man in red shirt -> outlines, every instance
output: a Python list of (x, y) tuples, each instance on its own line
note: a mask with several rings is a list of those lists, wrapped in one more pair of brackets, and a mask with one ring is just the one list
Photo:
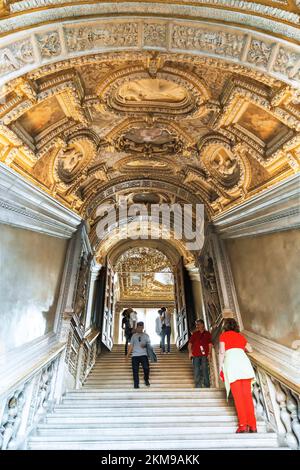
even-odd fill
[(208, 359), (211, 355), (212, 347), (212, 340), (211, 335), (205, 328), (204, 321), (200, 319), (195, 321), (196, 329), (190, 338), (188, 343), (189, 357), (193, 362), (195, 385), (196, 388), (201, 388), (202, 377), (203, 378), (204, 388), (210, 388), (209, 371), (209, 364)]

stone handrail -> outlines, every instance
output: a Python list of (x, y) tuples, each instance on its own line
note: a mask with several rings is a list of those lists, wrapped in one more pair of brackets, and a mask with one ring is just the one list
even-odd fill
[(97, 353), (97, 339), (100, 334), (99, 330), (94, 329), (85, 334), (79, 329), (75, 318), (71, 320), (68, 343), (52, 343), (47, 347), (43, 346), (43, 352), (42, 359), (37, 360), (41, 347), (30, 348), (34, 351), (34, 356), (24, 373), (24, 364), (20, 359), (20, 368), (9, 379), (0, 391), (0, 450), (25, 448), (27, 438), (47, 412), (51, 411), (55, 403), (60, 401), (63, 391), (62, 383), (64, 378), (66, 364), (74, 379), (74, 388), (80, 388), (90, 372), (95, 362)]
[(256, 375), (256, 381), (253, 387), (253, 395), (256, 411), (256, 415), (258, 419), (263, 419), (268, 423), (270, 428), (276, 431), (278, 435), (279, 445), (288, 447), (294, 450), (300, 450), (300, 385), (292, 382), (285, 377), (280, 375), (275, 369), (275, 371), (267, 364), (251, 355), (250, 356)]
[(76, 316), (73, 316), (67, 344), (67, 351), (66, 360), (70, 372), (75, 379), (75, 388), (80, 388), (83, 384), (91, 370), (95, 362), (98, 351), (98, 338), (101, 332), (97, 329), (93, 329), (85, 335), (80, 328), (78, 320)]
[(65, 349), (65, 345), (60, 345), (49, 355), (48, 360), (44, 360), (40, 363), (29, 373), (21, 378), (5, 392), (2, 391), (0, 405), (0, 449), (18, 449), (22, 448), (28, 435), (44, 415), (53, 405), (56, 379), (59, 363)]

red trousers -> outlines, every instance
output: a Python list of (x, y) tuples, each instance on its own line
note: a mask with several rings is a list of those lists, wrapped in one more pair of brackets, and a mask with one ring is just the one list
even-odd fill
[(239, 426), (245, 426), (247, 425), (254, 429), (256, 428), (256, 421), (253, 402), (251, 390), (251, 379), (242, 379), (234, 382), (230, 384), (230, 386), (234, 400), (239, 422)]

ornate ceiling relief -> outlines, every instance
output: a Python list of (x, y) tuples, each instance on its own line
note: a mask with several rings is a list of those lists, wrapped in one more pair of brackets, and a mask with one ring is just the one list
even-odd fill
[[(173, 288), (170, 273), (181, 255), (186, 266), (197, 266), (198, 253), (188, 250), (186, 238), (176, 240), (174, 222), (166, 240), (151, 240), (147, 219), (133, 215), (128, 228), (120, 214), (120, 204), (125, 202), (130, 210), (140, 204), (150, 209), (153, 204), (204, 204), (207, 220), (300, 171), (300, 57), (299, 2), (292, 0), (243, 1), (237, 0), (184, 0), (176, 2), (85, 2), (69, 0), (17, 0), (4, 3), (0, 1), (0, 161), (35, 183), (87, 221), (90, 241), (99, 263), (104, 263), (108, 254), (113, 255), (113, 264), (119, 275), (122, 299), (149, 298), (151, 291), (156, 299), (173, 300)], [(121, 222), (119, 228), (112, 216), (108, 221), (108, 231), (100, 238), (97, 233), (98, 223), (104, 220), (104, 214), (97, 211), (99, 206), (115, 208)], [(128, 240), (127, 228), (135, 235), (140, 235), (142, 240)], [(164, 227), (160, 222), (155, 227), (155, 235)]]
[(170, 155), (180, 153), (183, 149), (183, 142), (175, 135), (168, 132), (168, 130), (155, 127), (149, 128), (143, 127), (141, 128), (133, 128), (128, 132), (119, 137), (116, 143), (116, 148), (118, 151), (142, 155), (146, 157), (158, 155)]
[(238, 156), (234, 155), (230, 144), (225, 139), (219, 138), (216, 136), (212, 136), (209, 138), (204, 139), (199, 149), (201, 153), (201, 160), (204, 167), (211, 177), (215, 179), (220, 184), (229, 191), (233, 188), (236, 188), (241, 181), (243, 174), (241, 163)]
[(174, 283), (172, 271), (172, 267), (168, 258), (160, 251), (156, 249), (147, 247), (137, 247), (128, 250), (120, 256), (114, 268), (118, 275), (120, 290), (120, 301), (125, 301), (136, 298), (141, 298), (149, 300), (173, 300), (174, 296)]
[(168, 114), (168, 119), (175, 120), (181, 119), (187, 115), (190, 117), (206, 114), (206, 108), (202, 105), (209, 99), (210, 95), (203, 82), (191, 73), (188, 74), (183, 70), (165, 65), (161, 59), (151, 59), (147, 61), (141, 66), (129, 67), (109, 75), (102, 82), (97, 91), (104, 109), (119, 115), (130, 116), (137, 116), (151, 114), (154, 116)]
[[(43, 10), (14, 18), (20, 28), (36, 22), (36, 13), (45, 18), (52, 12), (51, 23), (3, 37), (0, 49), (0, 79), (3, 85), (0, 94), (0, 160), (34, 181), (63, 203), (77, 211), (90, 222), (90, 235), (93, 245), (103, 253), (123, 235), (116, 234), (100, 243), (96, 236), (97, 208), (100, 203), (111, 203), (117, 207), (123, 196), (130, 206), (144, 201), (148, 205), (156, 201), (204, 203), (208, 218), (232, 206), (300, 170), (300, 99), (299, 86), (300, 54), (298, 45), (279, 38), (283, 37), (298, 41), (299, 14), (276, 2), (275, 8), (263, 3), (216, 0), (211, 8), (203, 1), (168, 4), (159, 1), (155, 6), (158, 16), (152, 18), (148, 1), (146, 14), (139, 16), (134, 13), (144, 11), (144, 2), (132, 3), (131, 20), (122, 16), (122, 3), (114, 2), (113, 16), (86, 18), (80, 17), (98, 8), (108, 11), (112, 6), (108, 3), (65, 5), (63, 9), (55, 8), (60, 0), (47, 0)], [(40, 6), (39, 0), (8, 3), (10, 13), (24, 12)], [(11, 28), (12, 18), (1, 23), (3, 34)], [(234, 13), (235, 24), (228, 24), (228, 8)], [(82, 8), (75, 22), (67, 15)], [(245, 28), (245, 18), (249, 18), (251, 28)], [(195, 11), (206, 21), (199, 21), (195, 16)], [(60, 9), (66, 16), (62, 22)]]
[(87, 168), (89, 164), (94, 157), (96, 152), (96, 143), (88, 136), (80, 134), (72, 137), (67, 144), (59, 149), (55, 158), (53, 171), (54, 173), (54, 178), (57, 184), (57, 188), (61, 188), (63, 190), (69, 189), (74, 183), (78, 182), (78, 177), (81, 181), (86, 179), (87, 173)]

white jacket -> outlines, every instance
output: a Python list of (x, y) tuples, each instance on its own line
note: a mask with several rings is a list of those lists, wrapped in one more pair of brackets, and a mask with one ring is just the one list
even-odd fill
[(255, 373), (250, 361), (243, 349), (239, 348), (228, 349), (225, 353), (224, 362), (222, 368), (224, 375), (224, 379), (227, 396), (228, 397), (230, 390), (230, 384), (237, 380), (244, 379), (253, 379), (255, 382)]

